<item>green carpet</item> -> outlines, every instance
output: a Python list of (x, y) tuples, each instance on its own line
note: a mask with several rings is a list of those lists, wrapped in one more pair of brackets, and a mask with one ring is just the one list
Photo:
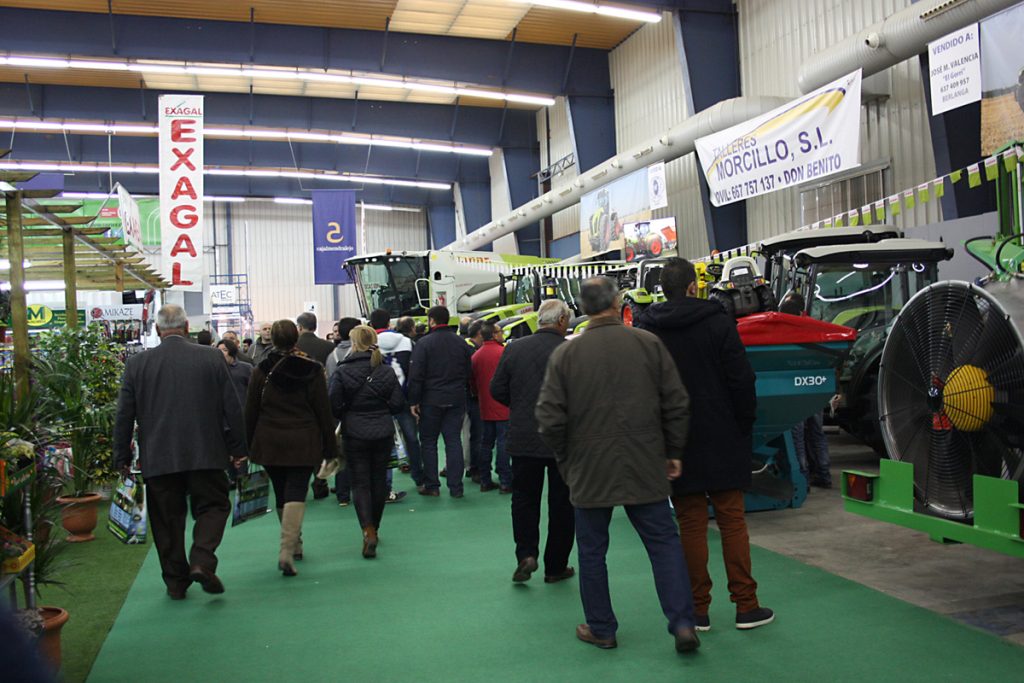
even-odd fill
[(754, 565), (762, 602), (778, 611), (777, 623), (751, 632), (734, 630), (717, 543), (712, 547), (716, 600), (710, 614), (713, 625), (698, 655), (676, 655), (657, 602), (646, 554), (621, 509), (615, 513), (609, 560), (612, 595), (620, 624), (618, 650), (603, 651), (576, 641), (573, 628), (583, 620), (576, 580), (546, 586), (539, 575), (521, 587), (510, 583), (514, 562), (508, 497), (467, 487), (466, 499), (411, 497), (386, 509), (378, 560), (366, 561), (359, 554), (361, 538), (352, 507), (341, 509), (331, 499), (310, 503), (305, 529), (306, 555), (297, 578), (284, 580), (276, 570), (278, 523), (272, 515), (229, 530), (220, 551), (224, 596), (207, 596), (194, 585), (185, 601), (171, 602), (165, 597), (155, 554), (151, 551), (91, 672), (89, 683), (136, 681), (560, 681), (678, 681), (681, 676), (716, 681), (1019, 680), (1024, 666), (1024, 650), (990, 635), (787, 558), (755, 548)]

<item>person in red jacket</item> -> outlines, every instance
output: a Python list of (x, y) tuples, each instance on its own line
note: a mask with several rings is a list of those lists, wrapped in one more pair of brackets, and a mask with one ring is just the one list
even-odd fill
[[(504, 350), (502, 335), (500, 328), (492, 322), (485, 322), (481, 330), (483, 345), (472, 355), (473, 380), (479, 402), (481, 417), (484, 425), (478, 467), (481, 492), (491, 491), (498, 487), (503, 494), (512, 492), (512, 471), (510, 459), (505, 450), (505, 440), (509, 417), (509, 408), (495, 400), (490, 391), (490, 385)], [(498, 477), (498, 484), (494, 483), (491, 477), (491, 463), (495, 445), (497, 449), (495, 467)]]

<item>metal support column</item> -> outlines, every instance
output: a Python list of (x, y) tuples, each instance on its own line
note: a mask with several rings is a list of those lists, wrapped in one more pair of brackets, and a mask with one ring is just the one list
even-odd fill
[(64, 230), (62, 234), (65, 293), (66, 326), (72, 329), (76, 328), (79, 322), (77, 318), (77, 291), (76, 258), (74, 235), (70, 230)]
[(6, 214), (8, 238), (8, 257), (10, 265), (10, 278), (11, 292), (10, 301), (14, 346), (14, 369), (18, 400), (25, 400), (29, 391), (29, 367), (30, 359), (25, 288), (24, 245), (22, 229), (22, 192), (6, 193)]

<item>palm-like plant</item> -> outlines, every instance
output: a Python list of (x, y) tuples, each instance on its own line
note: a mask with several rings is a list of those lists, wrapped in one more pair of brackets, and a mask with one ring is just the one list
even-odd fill
[(33, 374), (39, 394), (40, 410), (51, 422), (51, 429), (72, 446), (71, 478), (72, 495), (78, 496), (88, 492), (97, 482), (112, 477), (112, 433), (119, 383), (123, 368), (116, 345), (104, 337), (100, 328), (95, 325), (85, 329), (66, 329), (45, 333), (39, 337)]

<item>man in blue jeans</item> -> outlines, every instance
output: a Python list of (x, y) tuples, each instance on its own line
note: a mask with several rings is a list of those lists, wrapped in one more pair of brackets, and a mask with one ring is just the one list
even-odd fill
[(651, 562), (657, 594), (679, 653), (693, 652), (701, 645), (695, 629), (694, 603), (678, 530), (669, 504), (670, 482), (682, 474), (681, 454), (685, 445), (689, 426), (689, 398), (667, 349), (653, 334), (623, 325), (620, 316), (621, 303), (616, 282), (604, 276), (585, 280), (580, 293), (584, 313), (591, 317), (587, 330), (580, 338), (559, 346), (550, 357), (535, 412), (541, 437), (552, 450), (576, 511), (580, 590), (586, 622), (576, 628), (577, 639), (604, 649), (617, 648), (616, 632), (618, 625), (611, 605), (605, 556), (609, 545), (609, 525), (615, 506), (623, 506), (632, 525), (641, 538)]
[(421, 453), (423, 465), (423, 480), (417, 491), (423, 496), (438, 496), (440, 487), (438, 472), (438, 437), (443, 436), (445, 444), (448, 489), (453, 498), (463, 498), (464, 458), (461, 439), (461, 433), (466, 411), (467, 389), (472, 374), (471, 365), (472, 348), (457, 333), (457, 328), (449, 325), (450, 313), (444, 306), (434, 306), (428, 312), (430, 332), (417, 342), (411, 355), (408, 397), (412, 414), (419, 420)]

